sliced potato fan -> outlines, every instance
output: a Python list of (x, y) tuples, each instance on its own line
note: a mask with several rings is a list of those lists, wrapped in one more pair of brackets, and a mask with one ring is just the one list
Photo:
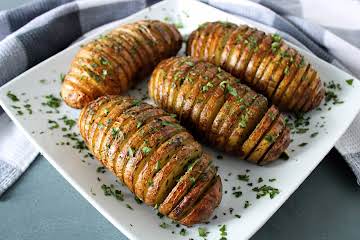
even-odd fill
[(278, 34), (267, 34), (257, 29), (244, 25), (237, 26), (234, 24), (226, 22), (209, 22), (203, 24), (196, 30), (191, 33), (188, 39), (186, 51), (188, 55), (198, 59), (208, 61), (216, 65), (221, 67), (236, 77), (240, 78), (249, 86), (263, 94), (281, 109), (288, 111), (306, 112), (318, 106), (324, 97), (324, 88), (319, 78), (308, 76), (314, 73), (317, 74), (310, 63), (309, 63), (293, 48), (283, 41)]
[[(171, 113), (175, 113), (182, 124), (219, 149), (237, 154), (241, 157), (255, 163), (262, 164), (275, 160), (288, 146), (290, 137), (283, 117), (275, 106), (268, 107), (267, 99), (262, 95), (257, 93), (248, 87), (240, 83), (238, 79), (213, 64), (188, 57), (174, 57), (161, 62), (154, 71), (148, 85), (150, 96), (155, 102)], [(176, 97), (169, 100), (170, 94), (156, 94), (164, 89), (164, 81), (171, 82), (170, 89)], [(271, 134), (272, 140), (267, 142)], [(182, 66), (187, 63), (187, 68)]]
[(182, 38), (174, 25), (155, 20), (142, 20), (134, 23), (122, 25), (108, 33), (82, 46), (76, 55), (72, 63), (69, 71), (66, 75), (61, 89), (61, 96), (68, 105), (75, 108), (81, 108), (91, 101), (102, 95), (106, 95), (119, 94), (128, 90), (137, 80), (142, 78), (151, 72), (158, 62), (177, 53), (181, 46)]
[[(142, 102), (130, 97), (112, 96), (103, 96), (85, 106), (81, 112), (78, 124), (82, 135), (90, 151), (111, 171), (140, 199), (148, 205), (159, 207), (159, 211), (182, 224), (189, 226), (209, 220), (214, 210), (220, 203), (222, 196), (221, 181), (209, 156), (203, 152), (201, 145), (182, 127), (178, 124), (177, 120), (161, 109)], [(170, 96), (165, 94), (160, 96)]]

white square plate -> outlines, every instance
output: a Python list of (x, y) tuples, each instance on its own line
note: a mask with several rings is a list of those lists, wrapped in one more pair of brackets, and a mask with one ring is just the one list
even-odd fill
[[(58, 97), (61, 83), (59, 75), (67, 72), (72, 59), (82, 44), (120, 24), (146, 18), (172, 21), (184, 25), (180, 30), (185, 36), (205, 21), (227, 20), (232, 22), (249, 24), (268, 32), (273, 31), (261, 25), (231, 15), (196, 1), (179, 1), (164, 1), (127, 18), (107, 25), (95, 31), (86, 38), (17, 77), (0, 89), (0, 103), (10, 117), (57, 170), (97, 209), (113, 224), (131, 239), (199, 239), (197, 226), (186, 229), (186, 237), (179, 235), (181, 227), (177, 227), (165, 218), (159, 219), (154, 209), (136, 203), (132, 194), (109, 174), (96, 171), (99, 164), (96, 160), (84, 157), (85, 153), (71, 147), (76, 142), (70, 139), (70, 145), (66, 145), (67, 140), (63, 135), (67, 133), (62, 131), (63, 121), (58, 119), (66, 115), (76, 120), (79, 111), (71, 109), (62, 103), (57, 112), (47, 113), (52, 108), (41, 105), (45, 101), (44, 96), (51, 94)], [(313, 111), (306, 115), (311, 117), (307, 133), (294, 135), (289, 149), (290, 157), (288, 161), (279, 161), (264, 167), (259, 167), (226, 155), (223, 160), (217, 160), (216, 156), (221, 154), (208, 148), (205, 149), (213, 155), (223, 180), (224, 190), (222, 203), (215, 212), (218, 218), (203, 226), (209, 232), (208, 239), (220, 239), (219, 224), (226, 224), (228, 239), (243, 239), (248, 238), (257, 231), (298, 187), (329, 151), (354, 119), (360, 108), (359, 82), (354, 79), (352, 87), (344, 81), (353, 77), (303, 50), (299, 50), (317, 68), (324, 82), (333, 81), (343, 89), (337, 93), (343, 104), (333, 105), (329, 111), (329, 106), (321, 106), (321, 111)], [(265, 185), (264, 184), (278, 188), (281, 192), (272, 199), (267, 196), (257, 199), (253, 187)], [(113, 184), (124, 193), (126, 199), (122, 202), (104, 194), (101, 188), (102, 184)], [(146, 81), (142, 81), (135, 90), (130, 91), (130, 95), (143, 96), (146, 92)], [(13, 102), (7, 95), (9, 91), (18, 96), (20, 102)], [(249, 174), (249, 182), (237, 180), (239, 174)], [(60, 124), (60, 128), (49, 129), (53, 124), (48, 120), (55, 120)], [(242, 196), (237, 199), (233, 193), (235, 191), (242, 191)], [(164, 229), (158, 226), (165, 221), (169, 226)], [(23, 105), (31, 104), (32, 114)], [(245, 200), (250, 202), (251, 206), (244, 208)], [(304, 142), (310, 143), (302, 147), (297, 146)], [(264, 182), (258, 183), (259, 176), (263, 178)], [(318, 131), (316, 138), (309, 136)], [(19, 115), (17, 111), (22, 111), (24, 115)], [(75, 126), (71, 131), (78, 132)], [(274, 177), (277, 181), (268, 181)], [(250, 182), (254, 186), (247, 186)], [(241, 219), (234, 216), (241, 215)]]

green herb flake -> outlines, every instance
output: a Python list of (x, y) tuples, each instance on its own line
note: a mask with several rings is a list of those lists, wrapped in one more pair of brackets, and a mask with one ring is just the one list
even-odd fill
[(55, 109), (60, 107), (61, 103), (61, 99), (57, 98), (51, 94), (50, 95), (44, 96), (44, 97), (46, 101), (42, 103), (43, 106), (47, 106), (51, 108), (54, 108)]
[(209, 232), (207, 232), (207, 229), (203, 227), (199, 227), (198, 230), (198, 232), (199, 236), (204, 238), (207, 237), (207, 236)]
[(14, 94), (10, 91), (7, 92), (7, 97), (8, 97), (14, 102), (18, 102), (19, 100), (19, 98)]
[(194, 177), (190, 177), (190, 181), (192, 186), (194, 185), (196, 181)]
[(317, 132), (315, 132), (311, 134), (310, 137), (312, 138), (316, 137), (319, 133)]
[(170, 225), (164, 222), (162, 222), (159, 226), (164, 229), (168, 228)]
[(127, 153), (130, 158), (134, 157), (134, 150), (130, 147), (128, 147)]
[(126, 204), (126, 207), (131, 210), (135, 210), (130, 206), (132, 205)]
[(241, 218), (241, 215), (237, 214), (233, 215), (237, 218)]
[(59, 128), (60, 125), (55, 121), (53, 120), (48, 120), (48, 122), (50, 125), (49, 129), (51, 130)]
[(309, 143), (304, 142), (298, 145), (299, 147), (303, 147), (307, 145)]
[(258, 199), (267, 195), (272, 199), (278, 194), (280, 193), (279, 189), (266, 185), (264, 185), (260, 187), (254, 187), (252, 190), (257, 193), (256, 196), (257, 200)]
[(251, 207), (251, 203), (249, 201), (245, 201), (244, 206), (245, 209), (249, 207), (250, 205)]
[(146, 146), (145, 146), (142, 148), (142, 152), (145, 154), (147, 154), (151, 152), (151, 148)]
[(124, 201), (124, 197), (123, 193), (119, 190), (115, 189), (114, 185), (110, 184), (112, 185), (109, 186), (105, 184), (102, 184), (101, 188), (103, 191), (105, 196), (112, 196), (116, 198), (116, 199), (120, 201)]
[(143, 201), (137, 197), (135, 195), (134, 199), (136, 203), (140, 205), (141, 203), (142, 205)]
[(105, 167), (103, 166), (99, 166), (96, 170), (97, 173), (105, 173), (106, 171)]
[(61, 83), (63, 83), (66, 75), (64, 73), (60, 73), (60, 79)]
[(243, 174), (239, 174), (241, 175), (237, 175), (238, 179), (238, 180), (248, 182), (249, 180), (249, 175)]
[(158, 172), (161, 168), (161, 164), (159, 160), (156, 162), (155, 169), (155, 171)]
[(345, 80), (345, 81), (348, 85), (352, 86), (353, 82), (353, 79), (347, 79), (349, 80)]
[(219, 230), (220, 232), (220, 236), (221, 236), (220, 240), (226, 240), (227, 233), (226, 229), (226, 225), (225, 224), (221, 226)]
[(140, 105), (142, 101), (138, 99), (133, 99), (132, 103), (134, 107), (135, 106), (139, 106)]
[(236, 198), (238, 198), (242, 196), (242, 192), (240, 191), (236, 191), (232, 193)]
[(187, 232), (186, 229), (182, 228), (179, 233), (181, 236), (186, 236)]

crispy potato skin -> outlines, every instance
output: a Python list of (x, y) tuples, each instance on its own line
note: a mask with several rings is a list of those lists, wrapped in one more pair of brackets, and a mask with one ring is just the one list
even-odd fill
[[(297, 51), (282, 40), (280, 36), (276, 35), (266, 34), (260, 30), (243, 25), (237, 26), (231, 23), (215, 22), (207, 22), (191, 33), (187, 43), (186, 51), (188, 56), (194, 57), (200, 60), (205, 60), (221, 67), (236, 77), (244, 80), (244, 82), (255, 90), (265, 95), (272, 103), (277, 105), (282, 110), (296, 112), (300, 111), (305, 112), (309, 111), (317, 107), (321, 102), (324, 97), (323, 94), (324, 89), (322, 84), (317, 84), (320, 78), (309, 78), (304, 76), (309, 72), (317, 74), (310, 63), (306, 62), (302, 56)], [(217, 41), (210, 43), (215, 46), (204, 48), (204, 44), (208, 44), (211, 39), (215, 39)], [(210, 32), (212, 33), (210, 39), (202, 37)], [(212, 56), (222, 56), (220, 57), (210, 57)]]
[[(103, 165), (116, 175), (121, 182), (140, 199), (144, 201), (146, 205), (158, 206), (161, 213), (188, 226), (207, 221), (221, 200), (221, 181), (209, 155), (203, 152), (201, 145), (184, 128), (179, 125), (178, 121), (163, 110), (137, 100), (131, 97), (110, 95), (112, 96), (103, 96), (89, 103), (82, 109), (78, 122), (81, 134), (90, 150)], [(184, 209), (184, 200), (186, 204), (186, 212), (182, 212), (181, 218), (170, 214), (175, 209)], [(199, 177), (206, 174), (206, 179)]]
[[(269, 129), (280, 111), (274, 106), (269, 109), (267, 99), (262, 95), (257, 93), (245, 85), (240, 83), (239, 80), (215, 65), (203, 60), (198, 60), (187, 57), (174, 57), (163, 61), (157, 66), (148, 83), (148, 91), (151, 98), (169, 112), (176, 114), (181, 123), (196, 134), (200, 138), (211, 144), (220, 150), (236, 154), (242, 159), (246, 159), (254, 163), (258, 163), (272, 145), (260, 146), (260, 149), (256, 148), (264, 135)], [(171, 84), (173, 91), (179, 93), (176, 101), (168, 101), (168, 95), (162, 95), (156, 94), (163, 87), (162, 83), (164, 78), (171, 79), (175, 82), (175, 78), (182, 83), (175, 84)], [(287, 147), (274, 147), (271, 154), (268, 154), (268, 160), (263, 163), (274, 161), (286, 148)], [(185, 61), (191, 65), (186, 68), (187, 75), (185, 78), (181, 66)], [(259, 158), (259, 154), (252, 154), (254, 149), (262, 153)], [(318, 100), (322, 93), (320, 92), (314, 97)], [(285, 138), (290, 138), (287, 130)], [(279, 118), (283, 122), (283, 118), (282, 114)], [(174, 76), (184, 76), (180, 79)], [(159, 74), (160, 71), (165, 74)], [(277, 135), (281, 133), (276, 132)]]
[(74, 108), (81, 108), (91, 101), (100, 96), (119, 94), (124, 92), (134, 85), (137, 80), (143, 78), (152, 71), (155, 66), (162, 60), (175, 55), (181, 47), (182, 38), (174, 25), (155, 20), (143, 20), (128, 24), (122, 25), (107, 34), (84, 45), (80, 49), (73, 60), (69, 71), (66, 75), (62, 84), (61, 95), (66, 104)]

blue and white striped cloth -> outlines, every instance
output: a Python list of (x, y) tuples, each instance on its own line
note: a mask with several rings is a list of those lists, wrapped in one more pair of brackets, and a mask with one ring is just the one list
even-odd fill
[[(156, 0), (90, 0), (86, 1), (62, 0), (38, 0), (12, 10), (0, 12), (0, 86), (47, 58), (64, 49), (81, 36), (92, 29), (108, 22), (128, 16), (158, 1)], [(339, 35), (333, 33), (327, 28), (304, 19), (320, 15), (329, 16), (327, 21), (333, 21), (331, 14), (327, 15), (326, 8), (329, 4), (326, 0), (313, 1), (309, 0), (261, 0), (254, 1), (240, 0), (210, 0), (204, 2), (208, 4), (234, 14), (260, 22), (276, 29), (288, 40), (311, 51), (319, 57), (346, 70), (359, 78), (360, 74), (360, 49), (360, 27), (350, 30), (344, 29), (341, 25), (330, 28)], [(0, 107), (0, 152), (0, 196), (23, 173), (36, 156), (38, 152), (25, 138), (4, 113)], [(337, 148), (352, 168), (359, 181), (360, 177), (360, 117), (358, 116), (349, 129), (336, 145)], [(332, 5), (338, 4), (340, 12), (345, 10), (346, 16), (356, 18), (360, 9), (360, 2), (353, 0), (340, 0)], [(337, 24), (343, 19), (336, 19)], [(354, 23), (360, 23), (359, 19)]]

